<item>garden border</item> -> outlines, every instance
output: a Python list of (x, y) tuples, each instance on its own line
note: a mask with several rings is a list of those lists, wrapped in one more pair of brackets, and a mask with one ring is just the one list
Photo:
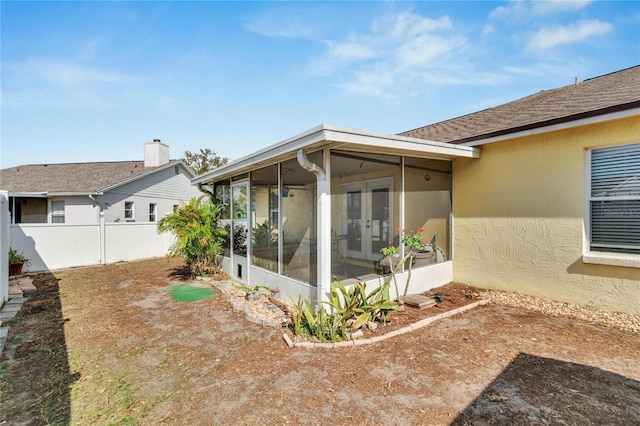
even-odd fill
[(483, 299), (478, 301), (431, 317), (425, 318), (413, 324), (383, 335), (362, 339), (344, 341), (331, 343), (315, 342), (294, 342), (286, 333), (282, 336), (289, 348), (308, 348), (312, 349), (319, 348), (335, 348), (357, 346), (370, 344), (386, 340), (390, 338), (422, 328), (436, 321), (458, 314), (476, 307), (490, 303), (490, 299)]

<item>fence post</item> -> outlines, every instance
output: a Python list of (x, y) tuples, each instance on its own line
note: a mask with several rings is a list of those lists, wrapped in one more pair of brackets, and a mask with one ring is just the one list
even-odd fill
[(10, 225), (9, 200), (7, 191), (0, 191), (0, 307), (9, 299), (8, 284), (9, 269), (8, 258), (8, 253), (10, 245)]
[(100, 233), (100, 254), (101, 264), (107, 264), (106, 257), (107, 253), (106, 252), (106, 236), (105, 215), (104, 211), (100, 211), (99, 217)]

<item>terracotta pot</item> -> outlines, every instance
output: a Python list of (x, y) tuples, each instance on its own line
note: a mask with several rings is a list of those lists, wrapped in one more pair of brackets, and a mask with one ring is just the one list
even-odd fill
[(19, 275), (22, 273), (23, 264), (21, 263), (19, 264), (11, 264), (9, 267), (9, 274), (10, 276)]

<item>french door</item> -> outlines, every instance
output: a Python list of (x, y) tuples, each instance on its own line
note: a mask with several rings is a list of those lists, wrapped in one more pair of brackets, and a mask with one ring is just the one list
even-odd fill
[(342, 234), (346, 236), (346, 253), (347, 257), (365, 260), (379, 260), (382, 256), (379, 250), (387, 245), (392, 237), (393, 211), (393, 178), (386, 178), (359, 182), (342, 185), (341, 190), (341, 214)]

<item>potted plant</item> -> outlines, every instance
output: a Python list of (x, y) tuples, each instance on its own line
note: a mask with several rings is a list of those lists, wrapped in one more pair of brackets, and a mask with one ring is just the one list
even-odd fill
[(23, 252), (18, 252), (14, 249), (10, 248), (8, 253), (9, 261), (9, 276), (17, 275), (21, 274), (24, 265), (30, 266), (30, 260), (24, 256)]

